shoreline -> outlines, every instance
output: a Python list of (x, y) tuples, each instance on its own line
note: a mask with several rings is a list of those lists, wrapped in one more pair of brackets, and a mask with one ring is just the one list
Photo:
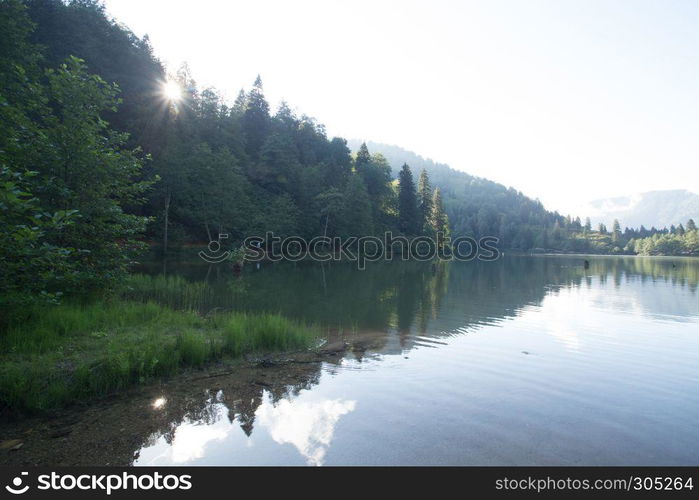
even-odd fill
[[(229, 362), (221, 361), (199, 370), (190, 370), (150, 384), (135, 386), (101, 399), (82, 403), (68, 408), (54, 410), (49, 413), (11, 421), (1, 420), (3, 440), (0, 444), (0, 466), (133, 466), (138, 457), (138, 450), (149, 442), (153, 436), (167, 435), (173, 422), (183, 423), (191, 412), (204, 411), (211, 402), (212, 393), (223, 391), (225, 396), (223, 403), (235, 407), (245, 401), (259, 400), (266, 393), (277, 395), (312, 384), (324, 363), (338, 364), (345, 355), (353, 350), (363, 351), (371, 347), (372, 335), (360, 335), (349, 343), (343, 338), (328, 343), (318, 350), (280, 352), (247, 357)], [(247, 417), (244, 402), (238, 415), (244, 422)], [(155, 407), (154, 402), (167, 398), (162, 407)], [(192, 392), (201, 396), (197, 402), (191, 400)]]

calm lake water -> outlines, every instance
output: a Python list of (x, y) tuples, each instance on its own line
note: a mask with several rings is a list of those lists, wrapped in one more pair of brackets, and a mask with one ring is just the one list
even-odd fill
[(361, 272), (348, 265), (270, 265), (233, 277), (226, 268), (180, 267), (176, 270), (191, 279), (208, 279), (212, 292), (200, 308), (222, 307), (279, 312), (343, 332), (349, 349), (332, 360), (296, 366), (292, 372), (276, 371), (273, 381), (235, 386), (235, 374), (169, 390), (167, 385), (135, 403), (142, 418), (160, 419), (135, 449), (135, 465), (188, 464), (287, 464), (291, 465), (386, 464), (568, 465), (583, 464), (699, 464), (699, 259), (609, 257), (539, 256), (504, 258), (495, 262), (425, 264), (411, 263), (376, 264)]

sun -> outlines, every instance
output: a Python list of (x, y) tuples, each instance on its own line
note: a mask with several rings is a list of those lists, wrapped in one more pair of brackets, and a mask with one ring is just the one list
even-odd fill
[(162, 91), (165, 98), (171, 101), (179, 101), (182, 97), (182, 91), (180, 86), (176, 81), (170, 80), (163, 84)]

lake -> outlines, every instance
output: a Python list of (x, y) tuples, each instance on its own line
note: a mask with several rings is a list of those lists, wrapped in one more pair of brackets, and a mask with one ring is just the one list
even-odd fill
[(318, 359), (283, 359), (221, 374), (208, 374), (144, 388), (82, 412), (65, 446), (96, 449), (84, 458), (90, 463), (245, 465), (699, 465), (699, 259), (574, 256), (506, 256), (495, 262), (441, 263), (376, 263), (359, 272), (350, 264), (279, 264), (248, 267), (236, 277), (225, 266), (169, 265), (166, 272), (208, 282), (206, 297), (196, 299), (196, 307), (205, 312), (219, 308), (278, 312), (316, 324), (345, 346)]

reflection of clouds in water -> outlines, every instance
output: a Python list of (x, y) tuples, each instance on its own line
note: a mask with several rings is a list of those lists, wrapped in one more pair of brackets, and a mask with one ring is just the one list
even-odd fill
[(200, 458), (204, 457), (206, 445), (212, 441), (223, 441), (228, 435), (232, 429), (227, 420), (223, 419), (212, 425), (191, 424), (189, 423), (181, 425), (177, 430), (170, 451), (173, 463), (185, 463)]
[(550, 322), (550, 334), (564, 344), (569, 351), (580, 351), (580, 341), (577, 334), (573, 329), (568, 327), (562, 321)]
[(672, 321), (690, 321), (698, 316), (697, 311), (697, 296), (687, 287), (674, 284), (670, 281), (658, 278), (643, 280), (637, 276), (631, 277), (627, 276), (621, 287), (613, 287), (610, 283), (602, 284), (595, 303), (596, 307), (638, 315), (645, 315), (655, 319), (660, 319)]
[(309, 465), (322, 465), (328, 448), (333, 437), (335, 427), (341, 416), (349, 413), (355, 409), (356, 401), (330, 400), (318, 402), (304, 402), (297, 400), (293, 402), (285, 399), (274, 405), (270, 400), (266, 400), (257, 411), (256, 418), (260, 426), (265, 427), (273, 439), (280, 444), (293, 444), (306, 459)]
[[(307, 402), (296, 399), (292, 401), (285, 399), (273, 404), (271, 396), (268, 392), (255, 412), (255, 423), (258, 431), (266, 431), (277, 444), (292, 444), (305, 459), (309, 465), (322, 465), (334, 434), (336, 425), (340, 418), (356, 409), (356, 401), (349, 401), (338, 399), (315, 402)], [(182, 423), (175, 428), (170, 442), (162, 435), (141, 450), (139, 458), (134, 463), (139, 465), (172, 464), (190, 463), (206, 457), (207, 449), (231, 437), (237, 427), (228, 418), (229, 410), (222, 402), (208, 404), (205, 418), (201, 415), (197, 418), (186, 417)], [(248, 438), (244, 443), (249, 447), (253, 446), (252, 440)]]
[[(664, 281), (642, 281), (638, 279), (631, 280), (627, 279), (619, 287), (609, 281), (602, 283), (598, 280), (593, 288), (568, 287), (546, 295), (540, 308), (547, 313), (541, 318), (545, 321), (545, 331), (560, 341), (571, 351), (579, 351), (582, 346), (581, 338), (594, 336), (598, 337), (603, 336), (609, 341), (617, 337), (618, 330), (615, 326), (621, 317), (626, 317), (626, 323), (645, 316), (657, 320), (680, 322), (691, 321), (692, 315), (696, 316), (697, 305), (695, 296), (687, 289), (675, 286)], [(606, 313), (604, 317), (599, 313)], [(626, 326), (619, 322), (621, 327)]]
[[(163, 452), (145, 461), (144, 465), (156, 463), (187, 463), (204, 457), (207, 445), (213, 441), (222, 441), (227, 438), (233, 428), (226, 417), (228, 413), (226, 406), (221, 403), (214, 403), (211, 408), (211, 412), (216, 414), (213, 423), (198, 421), (186, 420), (176, 428), (171, 444), (167, 446), (162, 435), (157, 444), (166, 446)], [(143, 458), (147, 458), (146, 450), (142, 450), (141, 454)], [(156, 449), (160, 447), (156, 445)]]
[[(541, 321), (545, 332), (553, 337), (563, 344), (568, 351), (580, 351), (581, 343), (576, 327), (579, 326), (577, 315), (578, 311), (583, 307), (586, 300), (576, 289), (565, 289), (548, 293), (542, 302), (541, 306), (521, 314), (525, 321)], [(545, 310), (546, 314), (542, 315), (540, 310)]]

